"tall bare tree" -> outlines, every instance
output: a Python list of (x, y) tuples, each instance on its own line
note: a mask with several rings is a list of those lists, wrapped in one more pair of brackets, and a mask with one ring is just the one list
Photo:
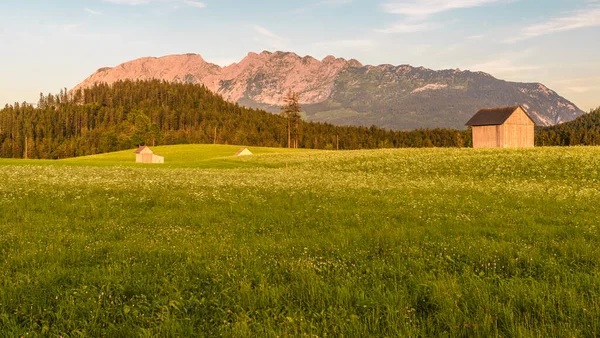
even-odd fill
[[(299, 104), (300, 97), (299, 93), (297, 93), (290, 89), (284, 97), (284, 105), (281, 109), (281, 115), (287, 119), (288, 143), (288, 148), (292, 148), (292, 134), (294, 135), (294, 147), (298, 149), (298, 137), (299, 137), (301, 122), (300, 124), (301, 117), (300, 113), (301, 109), (300, 102)], [(295, 129), (293, 133), (291, 129)]]

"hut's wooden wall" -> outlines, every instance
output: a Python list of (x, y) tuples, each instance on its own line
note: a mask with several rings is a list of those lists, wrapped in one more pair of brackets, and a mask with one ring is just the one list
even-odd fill
[(136, 154), (136, 162), (141, 163), (153, 163), (153, 153), (149, 148), (145, 148), (141, 153)]
[(502, 126), (503, 132), (505, 136), (505, 142), (503, 146), (505, 148), (525, 148), (534, 147), (534, 125), (513, 125), (507, 124)]
[(500, 146), (502, 137), (501, 133), (500, 126), (472, 126), (473, 138), (473, 148), (496, 148)]
[(164, 157), (156, 155), (152, 155), (152, 160), (148, 163), (159, 164), (164, 164)]

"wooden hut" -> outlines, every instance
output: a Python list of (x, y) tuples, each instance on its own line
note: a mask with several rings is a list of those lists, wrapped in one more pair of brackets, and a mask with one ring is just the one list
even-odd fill
[(472, 127), (473, 148), (521, 148), (534, 147), (534, 131), (535, 123), (533, 120), (521, 106), (513, 106), (500, 108), (482, 109), (469, 120), (466, 125)]
[(241, 148), (234, 156), (238, 157), (239, 156), (249, 156), (254, 154), (248, 150), (250, 149), (246, 148)]
[(163, 164), (164, 162), (164, 157), (156, 155), (153, 152), (149, 147), (145, 146), (141, 146), (135, 151), (136, 157), (136, 162), (139, 163), (144, 163)]

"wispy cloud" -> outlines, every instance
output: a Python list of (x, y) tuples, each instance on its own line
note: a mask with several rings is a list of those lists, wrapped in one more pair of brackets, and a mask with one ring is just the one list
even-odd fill
[(153, 4), (154, 3), (162, 3), (175, 4), (176, 7), (178, 7), (178, 4), (183, 5), (190, 7), (201, 8), (205, 8), (206, 6), (205, 2), (190, 0), (103, 0), (104, 2), (116, 4), (121, 5), (127, 5), (132, 6)]
[(353, 0), (324, 0), (315, 3), (304, 6), (295, 10), (295, 13), (303, 13), (308, 11), (315, 10), (319, 8), (328, 6), (331, 7), (336, 7), (343, 6), (348, 4), (353, 3)]
[(566, 92), (579, 93), (587, 93), (593, 91), (600, 91), (600, 86), (595, 85), (591, 85), (589, 86), (574, 86), (566, 87), (564, 88)]
[(348, 4), (353, 2), (353, 0), (325, 0), (320, 2), (316, 4), (319, 5), (343, 5)]
[(553, 18), (543, 23), (540, 23), (528, 26), (522, 29), (518, 36), (506, 40), (507, 43), (512, 43), (550, 34), (555, 33), (590, 27), (596, 27), (600, 26), (600, 6), (593, 6), (589, 8), (573, 12), (561, 17)]
[(281, 37), (280, 37), (269, 30), (259, 25), (253, 25), (254, 30), (263, 36), (275, 39), (281, 39)]
[(529, 65), (517, 64), (514, 60), (502, 58), (491, 60), (482, 63), (476, 64), (469, 68), (475, 71), (483, 71), (491, 74), (495, 76), (501, 76), (499, 77), (514, 75), (514, 74), (529, 71), (543, 69), (544, 67), (537, 65)]
[(473, 71), (482, 71), (490, 74), (498, 78), (521, 81), (530, 81), (533, 79), (538, 78), (539, 74), (551, 65), (542, 63), (537, 58), (539, 54), (539, 50), (535, 48), (522, 49), (517, 53), (510, 52), (498, 53), (486, 59), (481, 59), (465, 67)]
[(366, 47), (374, 45), (375, 43), (374, 41), (363, 39), (344, 39), (342, 40), (337, 40), (322, 42), (315, 43), (314, 45), (321, 45), (319, 46), (328, 45), (333, 45), (347, 47)]
[(94, 15), (102, 15), (102, 13), (98, 11), (93, 10), (88, 8), (83, 9), (88, 13)]
[(381, 33), (389, 34), (412, 33), (420, 32), (431, 31), (439, 27), (439, 24), (426, 22), (421, 23), (397, 23), (383, 29), (377, 29), (374, 31)]
[(150, 0), (104, 0), (104, 2), (105, 2), (122, 5), (128, 5), (132, 6), (149, 4), (152, 1)]
[(539, 76), (539, 72), (550, 67), (546, 64), (541, 64), (537, 62), (534, 64), (526, 61), (532, 59), (537, 55), (537, 51), (534, 49), (527, 49), (517, 53), (509, 53), (499, 54), (495, 57), (469, 66), (468, 69), (475, 71), (482, 71), (490, 74), (498, 78), (509, 79), (521, 81), (528, 81)]
[(414, 33), (435, 30), (443, 25), (438, 22), (432, 22), (428, 20), (432, 15), (452, 10), (478, 7), (496, 3), (504, 3), (518, 0), (397, 0), (393, 1), (389, 1), (380, 5), (386, 13), (399, 15), (403, 20), (384, 29), (377, 29), (376, 32), (389, 34), (408, 33)]
[(188, 6), (198, 8), (205, 8), (206, 6), (207, 5), (202, 2), (196, 1), (184, 0), (184, 4), (185, 4)]
[(40, 26), (39, 31), (45, 32), (40, 35), (30, 35), (30, 38), (41, 38), (40, 42), (43, 44), (49, 41), (53, 41), (56, 39), (72, 39), (89, 41), (92, 40), (104, 40), (117, 41), (122, 39), (122, 35), (114, 33), (103, 33), (91, 31), (89, 29), (88, 23), (84, 22), (79, 23), (67, 24), (52, 24)]
[(375, 46), (376, 42), (371, 40), (363, 39), (342, 39), (336, 40), (325, 41), (313, 43), (313, 46), (319, 48), (325, 48), (329, 49), (334, 48), (340, 48), (354, 50), (368, 50)]
[(486, 35), (481, 34), (479, 35), (475, 35), (469, 36), (465, 39), (470, 40), (478, 40), (482, 39), (486, 37)]
[(471, 8), (478, 7), (495, 3), (508, 2), (512, 0), (401, 0), (382, 4), (383, 8), (387, 13), (404, 15), (410, 17), (423, 18), (434, 14), (457, 9)]
[(81, 24), (64, 24), (66, 25), (62, 25), (62, 29), (67, 32), (70, 32), (76, 30), (79, 26), (80, 28)]
[(270, 46), (268, 47), (279, 49), (286, 49), (287, 40), (268, 29), (262, 26), (258, 25), (253, 25), (251, 26), (258, 35), (254, 37), (254, 41)]
[(575, 93), (587, 93), (593, 91), (600, 91), (600, 77), (586, 77), (584, 78), (577, 78), (563, 79), (553, 82), (558, 86), (566, 92)]

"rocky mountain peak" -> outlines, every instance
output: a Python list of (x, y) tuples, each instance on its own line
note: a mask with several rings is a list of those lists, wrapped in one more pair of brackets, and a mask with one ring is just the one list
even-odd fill
[(329, 96), (336, 76), (345, 68), (362, 66), (357, 60), (348, 61), (330, 56), (321, 61), (309, 56), (301, 57), (295, 53), (278, 51), (274, 52), (264, 51), (259, 54), (251, 52), (241, 61), (223, 68), (207, 62), (198, 54), (171, 55), (158, 58), (149, 57), (137, 59), (112, 68), (106, 68), (95, 73), (74, 89), (89, 87), (96, 83), (103, 82), (110, 84), (122, 79), (144, 80), (151, 79), (160, 79), (168, 81), (203, 83), (211, 90), (222, 95), (227, 99), (236, 102), (245, 98), (271, 105), (282, 105), (284, 94), (289, 88), (302, 94), (302, 104), (310, 104), (323, 101)]
[(480, 108), (498, 106), (523, 105), (540, 125), (549, 125), (572, 120), (583, 113), (579, 108), (542, 84), (513, 83), (499, 80), (486, 73), (450, 69), (439, 71), (407, 65), (396, 66), (389, 64), (374, 66), (364, 66), (355, 59), (348, 60), (330, 55), (319, 61), (311, 56), (300, 56), (291, 52), (275, 52), (263, 51), (259, 54), (252, 52), (239, 62), (223, 67), (207, 62), (198, 54), (171, 55), (158, 58), (152, 57), (141, 58), (110, 68), (102, 68), (78, 85), (75, 90), (92, 86), (96, 83), (113, 83), (122, 79), (143, 80), (158, 79), (175, 82), (200, 83), (230, 101), (257, 108), (278, 111), (286, 92), (291, 89), (299, 93), (309, 120), (331, 122), (336, 124), (373, 125), (394, 129), (409, 129), (425, 127), (447, 127), (462, 128), (470, 116)]

